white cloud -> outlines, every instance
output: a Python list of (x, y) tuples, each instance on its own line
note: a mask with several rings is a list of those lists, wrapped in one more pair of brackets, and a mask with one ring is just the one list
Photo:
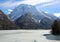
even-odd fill
[(10, 12), (14, 10), (10, 9), (8, 9), (9, 12), (10, 10)]
[(10, 14), (13, 10), (11, 9), (6, 10), (9, 12), (6, 14)]
[(47, 11), (44, 13), (49, 13)]
[(60, 13), (54, 13), (54, 16), (59, 17), (60, 15)]
[(28, 4), (35, 5), (41, 3), (49, 2), (53, 0), (27, 0), (24, 2)]
[[(48, 2), (43, 4), (42, 2), (42, 4), (37, 6), (38, 8), (51, 6), (55, 5), (59, 5), (60, 3), (60, 1), (56, 0), (57, 1), (52, 0), (54, 1), (50, 1)], [(39, 6), (40, 7), (38, 7), (38, 6)]]
[(43, 7), (54, 5), (56, 5), (60, 3), (57, 1), (53, 1), (53, 2), (41, 5)]
[(15, 7), (19, 5), (20, 4), (29, 4), (34, 5), (38, 4), (43, 3), (54, 1), (55, 0), (30, 0), (18, 1), (13, 2), (9, 0), (9, 1), (6, 2), (2, 4), (0, 2), (0, 6), (2, 6), (8, 8)]

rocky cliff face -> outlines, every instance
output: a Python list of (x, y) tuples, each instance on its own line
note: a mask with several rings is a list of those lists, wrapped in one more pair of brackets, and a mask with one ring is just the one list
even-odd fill
[(5, 15), (0, 9), (0, 30), (1, 30), (5, 29), (3, 30), (11, 29), (19, 29), (19, 27), (13, 23), (8, 19), (7, 15)]

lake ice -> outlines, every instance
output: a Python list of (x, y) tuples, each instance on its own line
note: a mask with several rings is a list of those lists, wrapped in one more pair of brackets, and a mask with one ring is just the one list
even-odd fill
[(0, 30), (0, 42), (60, 42), (60, 36), (55, 36), (50, 34), (50, 30)]

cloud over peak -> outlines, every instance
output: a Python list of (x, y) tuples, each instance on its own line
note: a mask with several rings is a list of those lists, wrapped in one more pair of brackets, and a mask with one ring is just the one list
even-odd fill
[(59, 17), (60, 17), (60, 12), (58, 13), (54, 13), (54, 16)]
[(60, 4), (60, 0), (2, 0), (4, 1), (3, 4), (0, 0), (0, 10), (1, 8), (5, 9), (3, 8), (7, 9), (7, 10), (6, 14), (8, 12), (10, 11), (8, 11), (9, 9), (13, 9), (12, 10), (16, 7), (21, 4), (27, 4), (36, 6), (37, 8), (41, 8), (41, 7), (45, 8), (49, 6), (58, 5), (56, 4), (60, 5), (59, 2)]
[(36, 5), (37, 4), (50, 2), (55, 1), (53, 0), (24, 0), (20, 1), (14, 0), (16, 1), (8, 0), (2, 4), (1, 2), (0, 5), (1, 6), (3, 6), (7, 8), (15, 7), (19, 5), (20, 4), (27, 4)]

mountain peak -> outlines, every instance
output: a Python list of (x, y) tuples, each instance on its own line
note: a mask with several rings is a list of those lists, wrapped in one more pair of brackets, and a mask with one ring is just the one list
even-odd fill
[(32, 13), (33, 15), (36, 11), (35, 12), (36, 8), (34, 6), (26, 4), (21, 4), (12, 11), (14, 12), (11, 12), (11, 14), (9, 16), (12, 21), (13, 21), (18, 18), (22, 15), (28, 13)]
[(33, 5), (24, 4), (21, 4), (17, 7), (28, 7)]

